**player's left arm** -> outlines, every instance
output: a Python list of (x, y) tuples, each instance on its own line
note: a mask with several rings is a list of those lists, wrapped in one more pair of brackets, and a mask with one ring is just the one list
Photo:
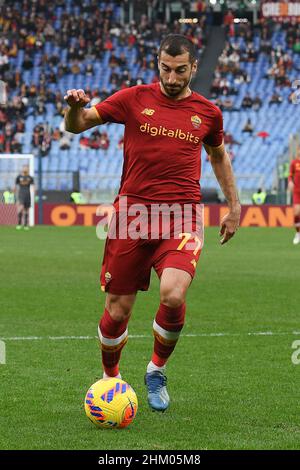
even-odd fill
[(240, 219), (241, 208), (233, 172), (231, 162), (225, 148), (224, 143), (216, 147), (215, 147), (204, 144), (204, 147), (209, 156), (213, 170), (229, 206), (229, 212), (224, 217), (221, 222), (220, 232), (221, 240), (221, 244), (226, 243), (229, 239), (233, 237), (238, 228)]
[(13, 190), (15, 198), (16, 201), (17, 199), (19, 187), (19, 176), (18, 176), (15, 181), (15, 185)]

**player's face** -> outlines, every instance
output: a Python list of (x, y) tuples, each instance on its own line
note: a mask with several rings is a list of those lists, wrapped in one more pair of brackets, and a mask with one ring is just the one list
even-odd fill
[(23, 173), (24, 175), (28, 175), (29, 173), (29, 167), (28, 166), (24, 166), (23, 169)]
[(192, 74), (196, 72), (197, 68), (196, 60), (192, 65), (189, 59), (189, 53), (187, 52), (174, 57), (169, 55), (163, 50), (158, 60), (158, 65), (161, 84), (166, 95), (173, 98), (178, 99), (184, 95), (191, 82)]

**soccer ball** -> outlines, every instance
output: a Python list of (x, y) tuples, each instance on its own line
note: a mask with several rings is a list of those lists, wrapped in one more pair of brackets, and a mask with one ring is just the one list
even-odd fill
[(130, 385), (118, 378), (109, 378), (107, 379), (102, 379), (94, 383), (87, 392), (84, 403), (86, 415), (97, 427), (104, 428), (123, 428), (127, 426), (132, 422), (136, 415), (138, 407), (138, 402), (136, 394)]

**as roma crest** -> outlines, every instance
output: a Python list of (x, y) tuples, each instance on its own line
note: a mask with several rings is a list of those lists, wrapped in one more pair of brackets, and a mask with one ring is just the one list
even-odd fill
[(202, 122), (200, 117), (196, 115), (195, 115), (191, 117), (191, 121), (194, 128), (198, 129), (200, 126)]

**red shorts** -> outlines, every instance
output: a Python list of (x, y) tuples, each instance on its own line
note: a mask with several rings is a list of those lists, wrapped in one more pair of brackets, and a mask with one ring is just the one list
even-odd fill
[[(193, 230), (188, 232), (179, 230), (177, 235), (173, 233), (174, 225), (174, 221), (171, 221), (170, 237), (163, 239), (165, 232), (160, 225), (158, 236), (156, 239), (150, 236), (150, 230), (141, 231), (144, 237), (135, 239), (129, 235), (125, 239), (107, 237), (104, 254), (100, 279), (102, 290), (113, 294), (120, 295), (132, 294), (140, 290), (145, 291), (149, 288), (151, 272), (151, 268), (154, 268), (159, 278), (165, 268), (176, 268), (188, 272), (193, 279), (196, 266), (199, 258), (203, 244), (203, 205), (198, 205), (197, 212), (199, 216), (196, 224), (196, 213), (194, 210), (191, 217)], [(129, 217), (125, 226), (129, 227), (134, 218)], [(117, 230), (122, 224), (118, 221), (116, 223)]]
[(300, 204), (300, 191), (298, 190), (299, 191), (294, 191), (293, 194), (293, 205), (298, 204)]

